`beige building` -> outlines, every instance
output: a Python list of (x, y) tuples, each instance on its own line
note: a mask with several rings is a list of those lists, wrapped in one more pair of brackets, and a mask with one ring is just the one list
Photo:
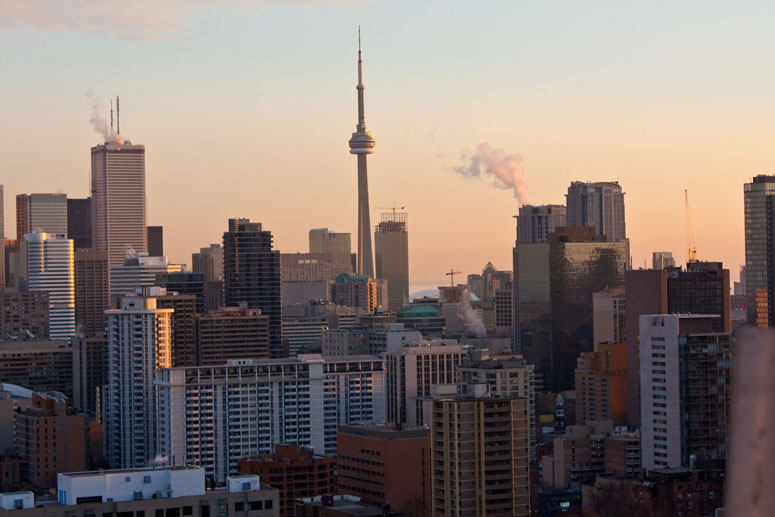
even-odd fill
[(238, 307), (228, 307), (216, 311), (212, 311), (205, 315), (199, 315), (196, 319), (197, 365), (209, 365), (222, 364), (231, 359), (269, 359), (269, 323), (268, 316), (262, 314), (260, 309), (250, 309)]
[(528, 398), (472, 398), (465, 397), (433, 400), (432, 406), (431, 429), (431, 450), (432, 516), (481, 516), (485, 515), (528, 516), (530, 511), (529, 447)]
[(351, 243), (351, 233), (343, 233), (331, 232), (326, 228), (314, 229), (309, 231), (309, 253), (314, 254), (323, 254), (327, 256), (331, 269), (331, 278), (333, 279), (342, 273), (353, 273)]
[(119, 144), (111, 142), (94, 146), (91, 150), (91, 172), (92, 222), (93, 226), (92, 242), (95, 249), (108, 252), (109, 266), (122, 266), (128, 250), (147, 253), (145, 175), (145, 149), (143, 145)]
[(382, 220), (375, 228), (375, 247), (376, 277), (387, 281), (388, 289), (388, 299), (387, 310), (396, 311), (409, 305), (409, 270), (408, 247), (408, 232), (407, 213), (394, 212), (382, 213)]
[(596, 352), (582, 352), (578, 360), (575, 375), (576, 401), (576, 422), (582, 424), (593, 421), (612, 420), (615, 425), (627, 425), (627, 363), (625, 343), (611, 344), (600, 343), (596, 347)]

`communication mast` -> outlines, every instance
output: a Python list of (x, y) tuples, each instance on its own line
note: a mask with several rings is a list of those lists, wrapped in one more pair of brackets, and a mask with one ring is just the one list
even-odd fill
[(690, 212), (689, 207), (688, 191), (689, 190), (685, 189), (685, 213), (686, 233), (686, 237), (688, 256), (688, 262), (692, 262), (696, 261), (696, 257), (697, 253), (696, 248), (694, 245), (694, 238), (691, 226)]

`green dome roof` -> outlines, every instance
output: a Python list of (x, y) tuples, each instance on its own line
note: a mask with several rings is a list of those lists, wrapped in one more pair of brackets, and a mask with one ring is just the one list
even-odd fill
[(430, 305), (416, 305), (405, 309), (399, 310), (397, 313), (398, 317), (439, 317), (440, 313), (438, 309)]

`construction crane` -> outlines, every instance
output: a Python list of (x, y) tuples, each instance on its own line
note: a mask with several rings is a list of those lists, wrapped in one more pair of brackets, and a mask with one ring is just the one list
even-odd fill
[(450, 271), (446, 273), (446, 275), (451, 277), (451, 286), (454, 287), (454, 275), (458, 274), (462, 274), (462, 272), (458, 271), (454, 271), (454, 269), (450, 269)]
[(397, 210), (403, 210), (405, 209), (404, 205), (399, 207), (397, 202), (394, 202), (392, 207), (383, 207), (385, 206), (380, 207), (376, 207), (373, 209), (384, 210), (390, 210), (395, 214)]
[(691, 226), (690, 212), (689, 207), (688, 191), (689, 190), (685, 189), (685, 212), (686, 232), (686, 236), (688, 255), (688, 262), (695, 262), (697, 253), (696, 248), (694, 245), (694, 238)]

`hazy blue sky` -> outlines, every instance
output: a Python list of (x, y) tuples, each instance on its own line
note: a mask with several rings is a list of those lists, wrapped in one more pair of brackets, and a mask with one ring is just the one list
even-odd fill
[(112, 95), (122, 95), (122, 134), (147, 147), (147, 189), (150, 224), (164, 225), (166, 251), (172, 260), (190, 264), (190, 252), (220, 239), (228, 217), (248, 217), (265, 223), (283, 252), (306, 251), (306, 232), (314, 226), (356, 232), (356, 165), (346, 146), (356, 121), (356, 29), (361, 23), (364, 36), (367, 123), (377, 142), (370, 164), (371, 207), (398, 204), (408, 209), (410, 226), (411, 280), (415, 287), (444, 282), (450, 266), (470, 274), (492, 260), (498, 268), (510, 269), (516, 202), (508, 191), (453, 174), (462, 154), (482, 143), (521, 155), (533, 203), (561, 203), (571, 180), (619, 180), (625, 188), (628, 232), (636, 267), (655, 250), (668, 250), (685, 260), (683, 188), (689, 188), (698, 258), (724, 261), (734, 272), (743, 261), (742, 183), (757, 173), (775, 173), (774, 2), (752, 2), (384, 1), (380, 2), (144, 0), (106, 1), (0, 0), (0, 183), (5, 185), (6, 235), (14, 236), (14, 196), (20, 192), (62, 191), (79, 198), (88, 192), (89, 147), (99, 142), (88, 123), (93, 108), (87, 90), (104, 103)]

